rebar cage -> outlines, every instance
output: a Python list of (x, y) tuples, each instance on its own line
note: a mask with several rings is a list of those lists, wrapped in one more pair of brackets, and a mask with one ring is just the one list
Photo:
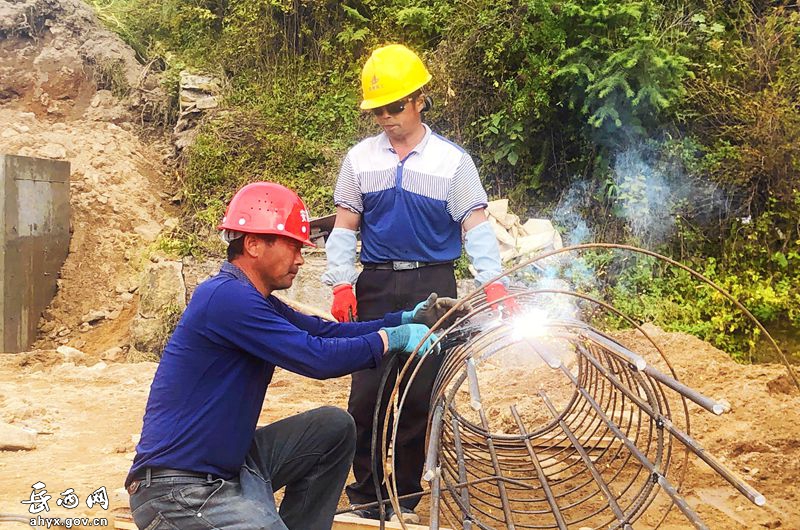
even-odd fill
[[(434, 330), (446, 355), (432, 390), (424, 480), (430, 485), (430, 528), (496, 529), (501, 528), (631, 528), (636, 520), (657, 528), (675, 506), (695, 528), (707, 528), (681, 495), (689, 455), (696, 455), (754, 504), (762, 507), (766, 499), (710, 455), (690, 435), (689, 401), (718, 416), (727, 411), (727, 406), (681, 383), (660, 346), (635, 322), (602, 300), (571, 288), (566, 281), (539, 282), (532, 288), (513, 286), (508, 293), (520, 308), (514, 315), (506, 314), (503, 301), (489, 305), (479, 288), (459, 302), (460, 307), (472, 307), (468, 314), (454, 321), (445, 317)], [(394, 413), (383, 420), (383, 438), (390, 441), (381, 451), (387, 487), (394, 510), (399, 510), (399, 493), (393, 478), (393, 447), (407, 391), (421, 365), (412, 358), (404, 365), (392, 393)], [(598, 244), (567, 248), (534, 258), (509, 271), (544, 270), (538, 263), (552, 256), (599, 248), (639, 252), (687, 270), (684, 266), (651, 252), (620, 245)], [(609, 316), (631, 328), (624, 341), (600, 331)], [(751, 317), (747, 311), (726, 293), (712, 284)], [(406, 376), (410, 382), (402, 389), (399, 382)], [(691, 271), (700, 281), (711, 282)]]

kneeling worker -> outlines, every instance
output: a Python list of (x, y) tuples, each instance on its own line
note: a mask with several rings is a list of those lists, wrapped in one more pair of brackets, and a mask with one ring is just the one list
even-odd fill
[[(303, 261), (301, 246), (309, 244), (309, 216), (303, 201), (292, 191), (275, 183), (259, 182), (244, 186), (231, 200), (220, 228), (228, 244), (227, 259), (218, 274), (199, 285), (162, 354), (151, 388), (136, 456), (126, 481), (134, 520), (139, 529), (270, 529), (329, 530), (355, 450), (355, 426), (350, 414), (335, 407), (321, 407), (256, 429), (266, 391), (276, 366), (314, 379), (325, 379), (379, 366), (386, 351), (412, 352), (430, 328), (418, 322), (435, 322), (449, 308), (447, 300), (433, 308), (419, 304), (415, 310), (388, 314), (383, 319), (358, 323), (335, 323), (298, 313), (271, 295), (273, 291), (289, 288)], [(275, 506), (273, 491), (286, 487), (279, 511)], [(431, 336), (419, 350), (425, 352), (434, 340)]]

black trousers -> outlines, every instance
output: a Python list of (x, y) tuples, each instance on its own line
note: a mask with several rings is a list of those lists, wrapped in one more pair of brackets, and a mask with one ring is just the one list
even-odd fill
[[(402, 310), (409, 310), (434, 291), (440, 296), (457, 297), (456, 283), (452, 263), (402, 271), (365, 269), (360, 275), (356, 285), (356, 294), (360, 321), (382, 318), (386, 313)], [(396, 480), (400, 496), (421, 491), (420, 481), (425, 459), (425, 438), (432, 386), (442, 362), (441, 354), (425, 361), (409, 391), (400, 420), (395, 450)], [(375, 404), (382, 374), (382, 367), (353, 373), (348, 408), (356, 424), (356, 447), (353, 465), (355, 482), (347, 486), (346, 491), (352, 505), (374, 502), (376, 498), (372, 469), (371, 439)], [(389, 397), (396, 381), (398, 369), (404, 366), (409, 356), (400, 356), (398, 365), (389, 376), (382, 398), (378, 432), (378, 460), (380, 455), (382, 428)], [(419, 498), (401, 501), (403, 507), (413, 508), (419, 503)], [(379, 481), (383, 480), (382, 465), (378, 464)], [(387, 498), (386, 488), (382, 486), (383, 498)], [(401, 388), (406, 388), (404, 380)]]
[[(138, 528), (152, 530), (206, 530), (212, 528), (231, 530), (330, 530), (342, 488), (346, 481), (353, 453), (354, 429), (352, 418), (343, 410), (332, 407), (322, 407), (272, 423), (255, 431), (253, 442), (237, 477), (229, 479), (171, 476), (144, 481), (130, 497), (133, 518)], [(273, 492), (285, 487), (285, 493), (280, 508), (276, 507)]]

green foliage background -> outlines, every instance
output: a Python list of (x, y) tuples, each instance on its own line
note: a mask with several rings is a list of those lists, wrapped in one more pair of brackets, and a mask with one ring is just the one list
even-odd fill
[[(465, 146), (475, 157), (490, 195), (509, 197), (515, 212), (549, 217), (573, 189), (580, 189), (580, 200), (570, 205), (570, 212), (586, 221), (592, 240), (647, 244), (698, 269), (733, 293), (766, 322), (800, 328), (800, 16), (795, 2), (607, 0), (343, 0), (92, 0), (99, 15), (147, 60), (163, 65), (171, 90), (181, 68), (212, 73), (225, 82), (225, 110), (205, 124), (196, 144), (187, 152), (182, 172), (186, 207), (185, 242), (175, 247), (186, 254), (207, 251), (207, 237), (229, 198), (244, 183), (262, 178), (278, 181), (298, 190), (316, 216), (333, 211), (332, 189), (342, 156), (357, 140), (376, 131), (370, 119), (358, 112), (360, 67), (373, 47), (399, 41), (420, 52), (434, 77), (428, 89), (436, 104), (426, 119), (438, 131)], [(666, 327), (696, 333), (744, 359), (753, 353), (758, 333), (711, 293), (694, 287), (688, 279), (642, 261), (627, 270), (610, 296), (623, 310)], [(675, 228), (670, 237), (656, 242), (643, 239), (625, 214), (625, 206), (659, 207), (645, 199), (649, 181), (640, 174), (621, 183), (614, 171), (622, 155), (634, 147), (648, 164), (681, 168), (666, 173), (666, 185), (688, 184), (716, 192), (703, 199), (690, 193), (668, 213)]]

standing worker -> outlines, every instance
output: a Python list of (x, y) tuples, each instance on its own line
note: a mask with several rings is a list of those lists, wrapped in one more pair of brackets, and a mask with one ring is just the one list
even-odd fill
[[(332, 315), (341, 322), (356, 318), (371, 320), (391, 311), (409, 309), (431, 290), (448, 297), (457, 296), (453, 262), (461, 256), (463, 233), (466, 253), (478, 273), (475, 280), (483, 284), (502, 272), (498, 244), (485, 213), (488, 198), (471, 157), (462, 148), (435, 133), (422, 120), (422, 113), (430, 109), (432, 102), (421, 90), (432, 77), (418, 56), (403, 45), (387, 45), (372, 52), (361, 73), (363, 97), (360, 108), (371, 111), (382, 132), (351, 147), (341, 166), (333, 198), (337, 209), (334, 228), (326, 242), (327, 268), (321, 279), (333, 288)], [(394, 455), (399, 495), (421, 492), (420, 480), (424, 462), (426, 423), (431, 389), (441, 363), (441, 356), (428, 359), (417, 376), (401, 419)], [(355, 481), (345, 489), (352, 505), (377, 501), (372, 472), (371, 436), (373, 415), (381, 373), (379, 369), (369, 368), (353, 374), (348, 409), (356, 423), (356, 450), (353, 465)], [(492, 304), (507, 295), (506, 287), (497, 281), (485, 286), (487, 298)], [(420, 498), (401, 501), (404, 521), (412, 523), (420, 521), (414, 510)], [(361, 230), (361, 275), (355, 269), (356, 233)], [(378, 509), (355, 511), (361, 517), (378, 518)], [(389, 397), (388, 387), (382, 401), (382, 415)], [(509, 310), (513, 300), (504, 304)]]
[[(290, 287), (303, 261), (301, 247), (310, 244), (308, 213), (301, 199), (293, 191), (274, 183), (258, 182), (245, 186), (232, 198), (220, 227), (228, 243), (227, 259), (218, 274), (199, 285), (165, 348), (150, 390), (140, 442), (126, 482), (134, 521), (140, 529), (208, 529), (329, 530), (353, 457), (355, 430), (350, 414), (333, 407), (323, 407), (256, 428), (265, 395), (276, 366), (308, 377), (325, 379), (379, 366), (386, 351), (412, 352), (429, 329), (419, 321), (435, 322), (450, 307), (420, 303), (414, 311), (388, 314), (371, 322), (339, 324), (295, 312), (271, 294)], [(273, 492), (285, 486), (285, 495), (278, 511)], [(436, 337), (431, 336), (419, 350), (425, 352)]]

